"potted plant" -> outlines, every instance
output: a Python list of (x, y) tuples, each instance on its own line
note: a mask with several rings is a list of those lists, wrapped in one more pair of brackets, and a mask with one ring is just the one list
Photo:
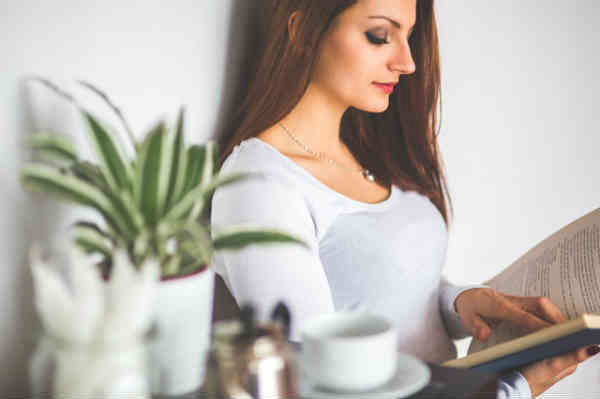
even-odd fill
[(87, 252), (100, 255), (99, 265), (107, 275), (110, 271), (113, 255), (117, 249), (125, 249), (132, 264), (139, 268), (150, 256), (160, 263), (161, 275), (155, 310), (156, 332), (152, 351), (155, 374), (152, 378), (155, 394), (177, 395), (192, 391), (202, 384), (204, 376), (204, 358), (209, 347), (214, 275), (211, 266), (214, 252), (223, 249), (238, 249), (253, 243), (290, 242), (305, 245), (302, 241), (281, 231), (260, 229), (250, 226), (229, 226), (227, 231), (210, 232), (207, 209), (216, 188), (254, 177), (250, 174), (235, 174), (220, 176), (217, 169), (218, 149), (213, 140), (203, 144), (186, 145), (184, 138), (184, 107), (180, 109), (175, 127), (171, 128), (163, 121), (158, 121), (138, 142), (119, 108), (100, 90), (89, 82), (79, 81), (82, 86), (104, 100), (119, 120), (133, 154), (129, 158), (115, 130), (92, 114), (73, 96), (46, 79), (34, 77), (39, 82), (76, 106), (88, 127), (88, 138), (95, 151), (97, 163), (80, 158), (66, 135), (36, 133), (26, 142), (42, 156), (41, 160), (25, 164), (21, 172), (21, 182), (26, 189), (50, 194), (59, 199), (97, 210), (101, 222), (85, 220), (73, 224), (75, 242)]

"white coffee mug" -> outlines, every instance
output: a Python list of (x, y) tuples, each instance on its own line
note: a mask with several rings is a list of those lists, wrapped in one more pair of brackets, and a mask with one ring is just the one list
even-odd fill
[(347, 311), (323, 315), (311, 320), (301, 327), (302, 346), (301, 363), (304, 373), (310, 380), (311, 384), (331, 390), (346, 392), (369, 390), (385, 384), (394, 376), (397, 366), (397, 331), (392, 322), (385, 318), (360, 311)]

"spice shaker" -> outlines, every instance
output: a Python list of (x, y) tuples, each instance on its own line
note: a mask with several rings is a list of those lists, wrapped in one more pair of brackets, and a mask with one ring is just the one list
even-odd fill
[(260, 325), (256, 324), (254, 308), (249, 303), (243, 306), (240, 313), (240, 319), (215, 323), (213, 331), (213, 346), (209, 358), (206, 389), (210, 399), (224, 398), (239, 399), (288, 399), (297, 397), (297, 368), (293, 350), (288, 341), (291, 321), (289, 310), (283, 302), (279, 302), (271, 313), (270, 322)]

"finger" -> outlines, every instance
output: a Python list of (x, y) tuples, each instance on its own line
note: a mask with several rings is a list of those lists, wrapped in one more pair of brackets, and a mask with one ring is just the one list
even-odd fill
[(477, 315), (474, 315), (471, 321), (472, 335), (479, 340), (484, 341), (488, 339), (491, 334), (491, 329), (488, 325), (482, 318)]
[(531, 331), (535, 331), (544, 328), (549, 327), (551, 324), (544, 320), (539, 318), (533, 314), (523, 310), (516, 304), (501, 296), (497, 296), (496, 303), (494, 311), (497, 315), (489, 315), (495, 318), (499, 318), (507, 320), (524, 327)]
[(574, 373), (579, 365), (575, 364), (566, 368), (561, 372), (553, 378), (553, 380), (552, 385), (557, 382), (566, 377)]
[(568, 320), (559, 307), (554, 304), (549, 298), (543, 296), (537, 297), (524, 297), (505, 295), (510, 300), (520, 305), (525, 310), (533, 313), (542, 319), (551, 323), (560, 323)]
[(501, 324), (502, 320), (494, 319), (485, 319), (485, 318), (483, 319), (492, 330), (499, 326)]
[(578, 362), (574, 353), (569, 353), (564, 355), (556, 356), (546, 360), (546, 363), (550, 370), (552, 377), (557, 376), (564, 372), (565, 370), (574, 366), (577, 366)]
[(576, 365), (591, 357), (588, 351), (588, 347), (583, 347), (574, 351), (547, 359), (548, 366), (550, 367), (554, 375), (560, 375), (563, 371)]
[(591, 357), (600, 353), (600, 346), (598, 345), (593, 345), (586, 348), (586, 352), (589, 358), (590, 357)]
[(579, 358), (583, 358), (584, 359), (580, 361), (588, 360), (587, 359), (600, 353), (600, 346), (598, 345), (592, 345), (584, 348), (580, 348), (578, 352)]
[(545, 320), (552, 321), (556, 323), (560, 323), (565, 322), (567, 318), (564, 313), (560, 309), (560, 308), (553, 303), (549, 298), (545, 297), (540, 297), (537, 302), (539, 308), (542, 315), (546, 315)]

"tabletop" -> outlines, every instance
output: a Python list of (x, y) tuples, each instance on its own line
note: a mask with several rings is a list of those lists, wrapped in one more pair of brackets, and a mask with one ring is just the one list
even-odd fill
[[(403, 398), (408, 399), (496, 399), (499, 378), (498, 374), (465, 369), (460, 369), (440, 366), (435, 364), (427, 363), (431, 371), (431, 379), (428, 385), (420, 391), (410, 396)], [(186, 395), (169, 397), (167, 396), (153, 396), (154, 399), (209, 399), (203, 389)]]

